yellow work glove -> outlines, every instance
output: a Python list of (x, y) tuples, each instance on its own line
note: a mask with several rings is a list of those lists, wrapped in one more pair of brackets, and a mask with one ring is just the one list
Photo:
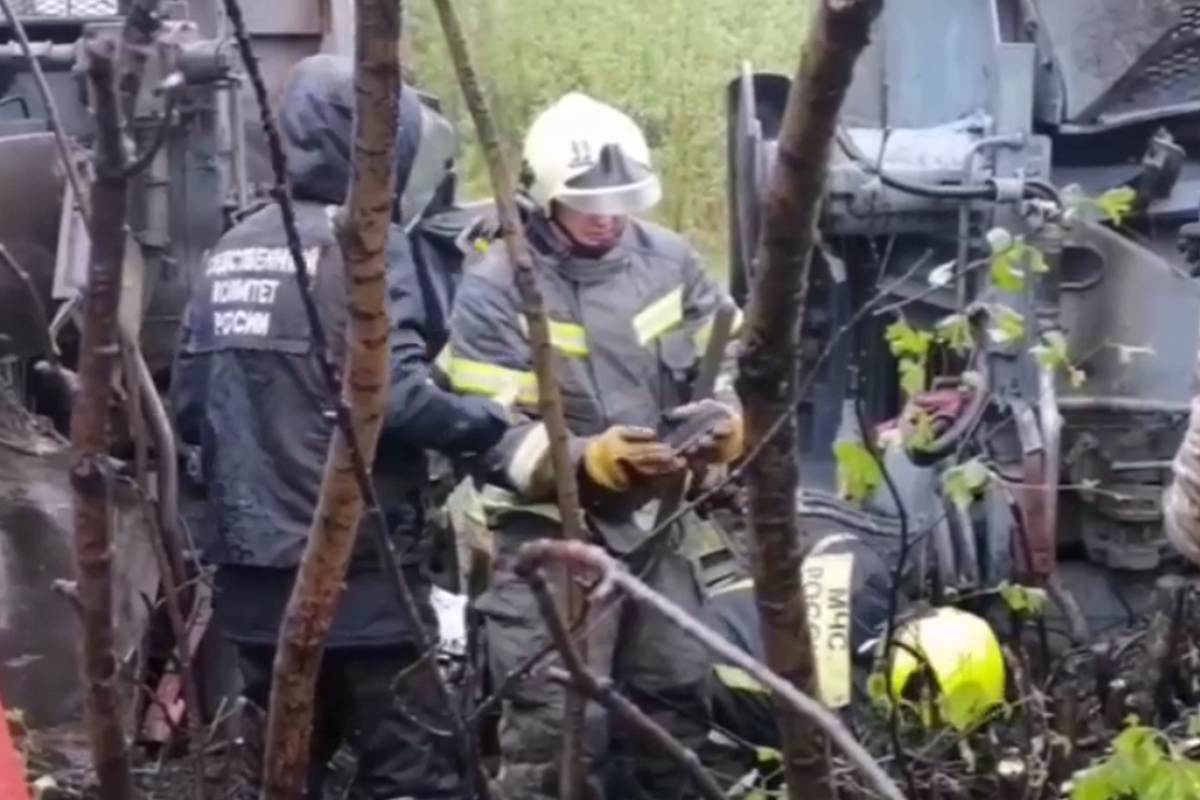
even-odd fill
[(619, 492), (628, 490), (637, 478), (668, 474), (682, 469), (686, 464), (668, 445), (658, 441), (656, 432), (650, 429), (627, 426), (613, 426), (601, 434), (592, 438), (587, 442), (582, 460), (582, 468), (587, 477), (595, 484), (611, 491)]
[(702, 426), (702, 432), (688, 436), (688, 441), (678, 453), (694, 464), (720, 466), (727, 465), (742, 457), (745, 445), (743, 419), (738, 410), (714, 400), (707, 399), (676, 408), (666, 414), (667, 419), (685, 429), (692, 425)]

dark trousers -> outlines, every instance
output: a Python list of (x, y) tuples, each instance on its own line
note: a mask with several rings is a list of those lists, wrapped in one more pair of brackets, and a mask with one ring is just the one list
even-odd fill
[[(443, 714), (433, 705), (436, 694), (423, 667), (406, 674), (400, 698), (392, 687), (397, 675), (416, 660), (416, 649), (327, 649), (319, 671), (315, 699), (307, 797), (320, 800), (331, 757), (347, 742), (357, 755), (357, 772), (350, 789), (351, 800), (397, 800), (410, 797), (424, 800), (459, 799), (465, 795), (453, 754), (452, 743), (431, 733), (419, 720), (427, 720), (440, 729)], [(244, 697), (260, 708), (267, 710), (275, 649), (267, 646), (239, 646)]]
[[(697, 750), (708, 734), (710, 717), (709, 680), (710, 661), (704, 648), (670, 621), (652, 611), (632, 604), (601, 618), (597, 614), (589, 627), (588, 658), (595, 673), (607, 676), (648, 715), (686, 746)], [(562, 746), (565, 690), (536, 673), (513, 688), (503, 702), (499, 733), (501, 768), (494, 785), (496, 800), (553, 800), (558, 797), (558, 773)], [(497, 570), (491, 588), (477, 603), (485, 619), (490, 668), (497, 685), (550, 640), (529, 585), (511, 570), (517, 551), (528, 541), (560, 535), (551, 522), (526, 514), (513, 514), (496, 525)], [(585, 713), (583, 753), (591, 797), (604, 797), (606, 783), (616, 787), (607, 796), (624, 800), (674, 800), (687, 796), (686, 774), (670, 756), (648, 747), (623, 726), (611, 726), (602, 706), (589, 702)], [(695, 565), (681, 553), (667, 552), (644, 580), (693, 614), (699, 614), (702, 598)]]

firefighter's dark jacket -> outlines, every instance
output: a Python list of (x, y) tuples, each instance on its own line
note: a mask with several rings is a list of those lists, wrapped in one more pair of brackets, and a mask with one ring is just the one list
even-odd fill
[[(225, 565), (290, 568), (298, 564), (312, 520), (334, 421), (288, 254), (279, 206), (273, 203), (230, 230), (215, 247), (193, 289), (172, 384), (174, 411), (180, 437), (198, 447), (217, 538), (212, 560)], [(432, 384), (427, 360), (445, 338), (445, 332), (427, 330), (428, 315), (408, 240), (394, 227), (387, 245), (388, 304), (391, 321), (391, 388), (374, 474), (402, 562), (413, 565), (424, 557), (423, 491), (427, 478), (424, 448), (462, 455), (486, 450), (499, 440), (507, 425), (503, 410), (485, 398), (456, 396)], [(281, 100), (280, 119), (300, 236), (317, 305), (336, 360), (341, 362), (346, 321), (342, 260), (333, 235), (330, 213), (344, 200), (350, 172), (353, 96), (350, 60), (317, 55), (298, 64)], [(417, 98), (405, 91), (400, 123), (400, 188), (413, 158)], [(350, 572), (374, 572), (378, 565), (367, 536), (360, 536)]]

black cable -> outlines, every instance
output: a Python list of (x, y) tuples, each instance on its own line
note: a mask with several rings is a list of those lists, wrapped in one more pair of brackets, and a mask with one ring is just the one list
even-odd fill
[(851, 378), (853, 397), (853, 406), (862, 444), (878, 467), (883, 481), (895, 506), (899, 527), (899, 550), (888, 596), (886, 626), (884, 631), (883, 652), (884, 669), (889, 671), (886, 683), (889, 703), (888, 716), (888, 732), (897, 766), (904, 778), (910, 797), (917, 797), (917, 787), (900, 734), (899, 704), (895, 695), (895, 688), (890, 678), (890, 664), (896, 644), (895, 633), (896, 623), (899, 612), (899, 599), (910, 548), (909, 522), (904, 502), (892, 476), (868, 431), (868, 425), (861, 395), (858, 389), (858, 370), (854, 367)]
[[(882, 184), (890, 188), (915, 196), (938, 200), (973, 201), (998, 201), (1000, 196), (998, 183), (994, 179), (978, 185), (950, 185), (928, 184), (902, 179), (890, 174), (864, 156), (852, 140), (844, 127), (839, 126), (835, 134), (836, 143), (845, 155), (868, 174), (879, 179)], [(1033, 179), (1022, 182), (1022, 196), (1029, 199), (1039, 198), (1050, 201), (1062, 208), (1063, 204), (1058, 191), (1051, 184), (1039, 179)]]

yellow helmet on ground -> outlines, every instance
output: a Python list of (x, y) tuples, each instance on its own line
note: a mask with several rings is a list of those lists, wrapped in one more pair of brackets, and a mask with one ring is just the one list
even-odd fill
[(611, 216), (622, 216), (641, 213), (653, 207), (661, 198), (661, 185), (652, 168), (651, 151), (642, 130), (632, 118), (617, 109), (578, 92), (571, 92), (539, 114), (525, 137), (523, 156), (529, 182), (527, 189), (532, 199), (545, 210), (555, 200), (581, 213)]
[[(999, 641), (990, 624), (979, 616), (951, 607), (942, 607), (917, 616), (899, 626), (895, 637), (888, 676), (893, 698), (906, 698), (914, 688), (914, 678), (932, 679), (940, 719), (958, 729), (971, 727), (982, 721), (991, 710), (1003, 703), (1005, 697), (1006, 673), (1004, 658)], [(926, 724), (934, 717), (926, 695), (917, 703)]]

